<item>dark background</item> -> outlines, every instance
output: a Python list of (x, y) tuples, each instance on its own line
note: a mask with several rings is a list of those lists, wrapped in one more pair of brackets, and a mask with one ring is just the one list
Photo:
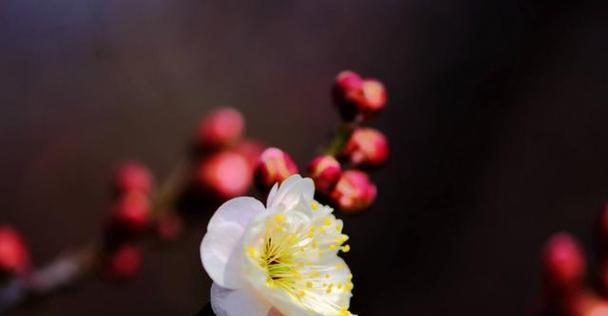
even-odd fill
[[(248, 134), (289, 151), (303, 167), (339, 120), (329, 101), (329, 85), (337, 72), (347, 67), (385, 81), (391, 95), (388, 109), (373, 124), (389, 134), (393, 150), (390, 165), (373, 176), (379, 187), (379, 200), (369, 212), (345, 219), (353, 250), (346, 257), (355, 274), (354, 312), (363, 315), (522, 315), (534, 302), (540, 290), (538, 252), (545, 238), (554, 231), (568, 230), (580, 237), (591, 251), (591, 225), (607, 196), (608, 186), (608, 40), (608, 3), (604, 1), (373, 0), (290, 1), (32, 0), (2, 0), (0, 8), (0, 221), (13, 224), (26, 235), (36, 264), (47, 262), (63, 251), (96, 237), (110, 201), (106, 183), (113, 166), (124, 158), (142, 159), (161, 178), (183, 154), (187, 140), (199, 118), (216, 105), (230, 104), (240, 108), (248, 118)], [(143, 274), (133, 282), (120, 286), (93, 281), (74, 292), (58, 296), (11, 315), (192, 315), (208, 298), (209, 281), (199, 264), (198, 247), (205, 226), (204, 217), (179, 245), (169, 249), (147, 249)]]

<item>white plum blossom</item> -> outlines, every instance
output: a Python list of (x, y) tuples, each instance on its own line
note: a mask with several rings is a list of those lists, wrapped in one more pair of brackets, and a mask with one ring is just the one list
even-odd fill
[(353, 286), (350, 270), (343, 260), (337, 255), (339, 251), (348, 252), (350, 247), (343, 244), (349, 239), (342, 231), (343, 223), (332, 214), (333, 209), (314, 200), (314, 185), (311, 179), (292, 175), (279, 186), (275, 184), (268, 196), (266, 207), (256, 199), (249, 197), (238, 197), (224, 203), (211, 218), (200, 248), (203, 266), (213, 281), (211, 292), (211, 305), (217, 316), (267, 316), (274, 315), (297, 316), (351, 316), (349, 309)]

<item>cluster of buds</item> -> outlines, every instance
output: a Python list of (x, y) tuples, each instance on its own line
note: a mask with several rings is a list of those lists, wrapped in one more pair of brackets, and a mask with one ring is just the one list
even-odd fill
[(545, 300), (541, 315), (582, 316), (595, 316), (608, 315), (608, 205), (602, 211), (596, 230), (595, 236), (597, 240), (599, 258), (600, 262), (596, 280), (593, 287), (588, 287), (585, 283), (585, 276), (587, 272), (587, 264), (583, 250), (575, 237), (568, 233), (562, 232), (552, 235), (547, 241), (542, 253), (541, 260), (543, 271), (544, 295)]
[[(343, 71), (336, 77), (332, 92), (334, 101), (344, 120), (344, 124), (337, 132), (334, 139), (323, 154), (314, 157), (308, 166), (307, 173), (314, 181), (320, 199), (328, 202), (341, 210), (348, 212), (355, 212), (368, 208), (375, 200), (377, 193), (376, 185), (370, 179), (368, 171), (383, 165), (387, 161), (389, 154), (389, 148), (387, 139), (383, 133), (373, 128), (360, 126), (365, 122), (373, 117), (385, 107), (387, 98), (384, 86), (381, 82), (375, 79), (365, 79), (351, 71)], [(268, 148), (262, 153), (256, 172), (256, 179), (259, 186), (266, 191), (275, 183), (283, 181), (290, 175), (298, 172), (297, 166), (287, 153), (277, 148)]]
[(336, 78), (333, 89), (333, 93), (334, 101), (344, 119), (351, 121), (354, 120), (361, 120), (369, 118), (375, 115), (385, 107), (387, 101), (387, 97), (384, 85), (378, 80), (371, 78), (364, 78), (352, 71), (342, 71)]
[(201, 121), (195, 141), (197, 166), (196, 182), (204, 192), (216, 198), (223, 200), (242, 195), (248, 191), (252, 183), (254, 170), (263, 147), (257, 142), (253, 140), (243, 139), (243, 134), (245, 127), (245, 122), (240, 112), (231, 108), (222, 108), (213, 112)]
[(113, 279), (128, 279), (136, 275), (139, 270), (141, 259), (141, 251), (134, 242), (150, 229), (152, 221), (150, 195), (152, 191), (153, 181), (150, 171), (140, 163), (132, 161), (123, 163), (116, 171), (113, 178), (113, 192), (114, 198), (106, 225), (106, 242), (104, 247), (107, 251), (104, 261), (105, 275)]
[[(111, 280), (127, 280), (137, 275), (142, 265), (141, 241), (144, 236), (173, 241), (183, 229), (183, 221), (177, 211), (179, 198), (193, 192), (198, 196), (211, 198), (203, 201), (221, 202), (247, 193), (255, 181), (266, 194), (272, 186), (299, 172), (294, 160), (284, 151), (275, 147), (265, 148), (258, 142), (244, 137), (245, 121), (241, 113), (233, 108), (220, 108), (211, 113), (201, 121), (194, 136), (193, 154), (186, 164), (179, 164), (163, 183), (155, 187), (151, 172), (142, 164), (132, 161), (121, 164), (112, 177), (112, 203), (105, 222), (103, 242), (90, 244), (78, 251), (61, 256), (55, 261), (39, 269), (30, 268), (29, 253), (20, 235), (10, 227), (0, 227), (0, 281), (16, 279), (20, 282), (0, 282), (1, 285), (11, 283), (21, 287), (21, 293), (41, 295), (70, 284), (87, 273), (99, 273)], [(339, 74), (333, 88), (333, 98), (345, 122), (325, 152), (312, 160), (307, 169), (309, 176), (315, 181), (319, 199), (324, 199), (343, 211), (358, 211), (368, 207), (375, 199), (377, 191), (367, 172), (385, 163), (388, 157), (388, 144), (386, 138), (380, 131), (360, 125), (384, 108), (386, 101), (384, 86), (378, 80), (361, 78), (355, 73), (346, 71)], [(0, 312), (9, 306), (25, 301), (14, 297), (11, 290), (0, 289)]]

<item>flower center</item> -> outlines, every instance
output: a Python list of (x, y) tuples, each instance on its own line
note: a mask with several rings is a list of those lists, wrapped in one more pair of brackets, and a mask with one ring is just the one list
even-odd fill
[[(336, 222), (335, 217), (329, 214), (311, 219), (290, 218), (287, 222), (284, 214), (277, 214), (266, 222), (264, 234), (258, 247), (249, 246), (246, 253), (266, 272), (266, 286), (283, 291), (308, 310), (319, 312), (324, 315), (351, 315), (345, 306), (338, 304), (327, 298), (335, 294), (339, 295), (343, 293), (349, 296), (352, 289), (351, 275), (347, 271), (346, 266), (340, 261), (332, 265), (322, 264), (320, 259), (329, 256), (333, 256), (338, 260), (336, 253), (339, 249), (347, 253), (351, 247), (342, 245), (349, 237), (341, 233), (342, 226), (341, 222)], [(317, 205), (313, 204), (312, 208), (316, 210)]]

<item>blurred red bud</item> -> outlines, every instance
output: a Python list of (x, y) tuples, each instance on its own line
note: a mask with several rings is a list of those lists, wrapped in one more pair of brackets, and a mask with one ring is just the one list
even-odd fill
[(175, 240), (179, 237), (183, 230), (183, 224), (182, 219), (178, 216), (174, 214), (169, 213), (159, 218), (157, 223), (156, 228), (157, 233), (161, 239), (168, 240)]
[(558, 311), (560, 315), (569, 316), (608, 316), (608, 303), (604, 298), (600, 297), (592, 292), (591, 291), (583, 290), (584, 291), (577, 292), (568, 297), (564, 297), (553, 303), (557, 305)]
[(29, 253), (21, 236), (16, 230), (8, 226), (0, 226), (0, 275), (10, 275), (25, 273), (29, 267)]
[(364, 80), (356, 73), (352, 71), (346, 70), (339, 73), (336, 78), (334, 83), (335, 87), (341, 95), (341, 96), (352, 99), (358, 97), (359, 92), (362, 88)]
[(550, 237), (545, 245), (542, 256), (542, 261), (545, 283), (550, 291), (562, 293), (567, 292), (577, 291), (581, 288), (585, 271), (585, 260), (581, 250), (577, 242), (574, 237), (567, 233), (557, 233)]
[(148, 199), (145, 195), (138, 193), (130, 193), (122, 196), (116, 201), (112, 209), (110, 220), (111, 228), (115, 228), (119, 229), (121, 233), (126, 233), (130, 235), (137, 235), (146, 231), (150, 223), (150, 207)]
[(298, 168), (289, 155), (285, 152), (277, 148), (271, 147), (264, 150), (260, 156), (260, 160), (256, 169), (256, 180), (259, 186), (265, 190), (271, 188), (275, 183), (279, 183), (281, 182), (291, 175), (298, 172)]
[(389, 153), (389, 149), (388, 142), (384, 134), (377, 130), (372, 128), (359, 128), (354, 131), (345, 145), (343, 151), (343, 155), (347, 157), (354, 166), (377, 166), (381, 165), (387, 161)]
[(110, 253), (107, 262), (105, 269), (106, 275), (108, 277), (115, 280), (123, 280), (135, 277), (140, 271), (142, 263), (142, 255), (141, 251), (137, 246), (130, 244), (124, 244), (119, 247)]
[(371, 181), (368, 175), (364, 172), (356, 170), (348, 170), (343, 172), (334, 188), (330, 194), (331, 198), (338, 208), (344, 211), (350, 212), (354, 212), (362, 210), (370, 206), (375, 200), (377, 193), (376, 186)]
[(253, 171), (244, 156), (233, 151), (225, 150), (216, 153), (202, 162), (198, 174), (202, 187), (206, 190), (220, 198), (227, 199), (241, 195), (247, 192), (252, 183)]
[(144, 194), (149, 194), (152, 186), (152, 176), (149, 170), (143, 165), (134, 161), (128, 161), (121, 164), (115, 173), (114, 180), (114, 186), (116, 193), (121, 194), (132, 192), (136, 192)]
[(340, 163), (332, 156), (328, 155), (323, 155), (317, 157), (313, 159), (308, 168), (308, 175), (314, 180), (316, 189), (322, 191), (326, 192), (332, 189), (340, 177), (342, 171)]
[(337, 105), (344, 119), (348, 120), (352, 120), (358, 117), (365, 118), (371, 117), (385, 107), (387, 98), (384, 86), (380, 81), (373, 79), (363, 79), (357, 74), (351, 71), (343, 71), (338, 74), (335, 80), (332, 92), (335, 104)]
[(205, 148), (215, 148), (229, 145), (235, 143), (241, 136), (244, 130), (245, 122), (242, 115), (238, 110), (231, 108), (220, 108), (211, 113), (201, 121), (198, 132), (198, 140), (201, 146)]
[(602, 299), (598, 299), (588, 305), (582, 310), (580, 314), (576, 315), (577, 316), (579, 315), (584, 316), (608, 316), (608, 303), (607, 301)]
[(240, 142), (234, 147), (234, 151), (244, 156), (252, 170), (255, 169), (260, 159), (260, 155), (261, 155), (265, 148), (262, 144), (254, 140), (245, 140)]

